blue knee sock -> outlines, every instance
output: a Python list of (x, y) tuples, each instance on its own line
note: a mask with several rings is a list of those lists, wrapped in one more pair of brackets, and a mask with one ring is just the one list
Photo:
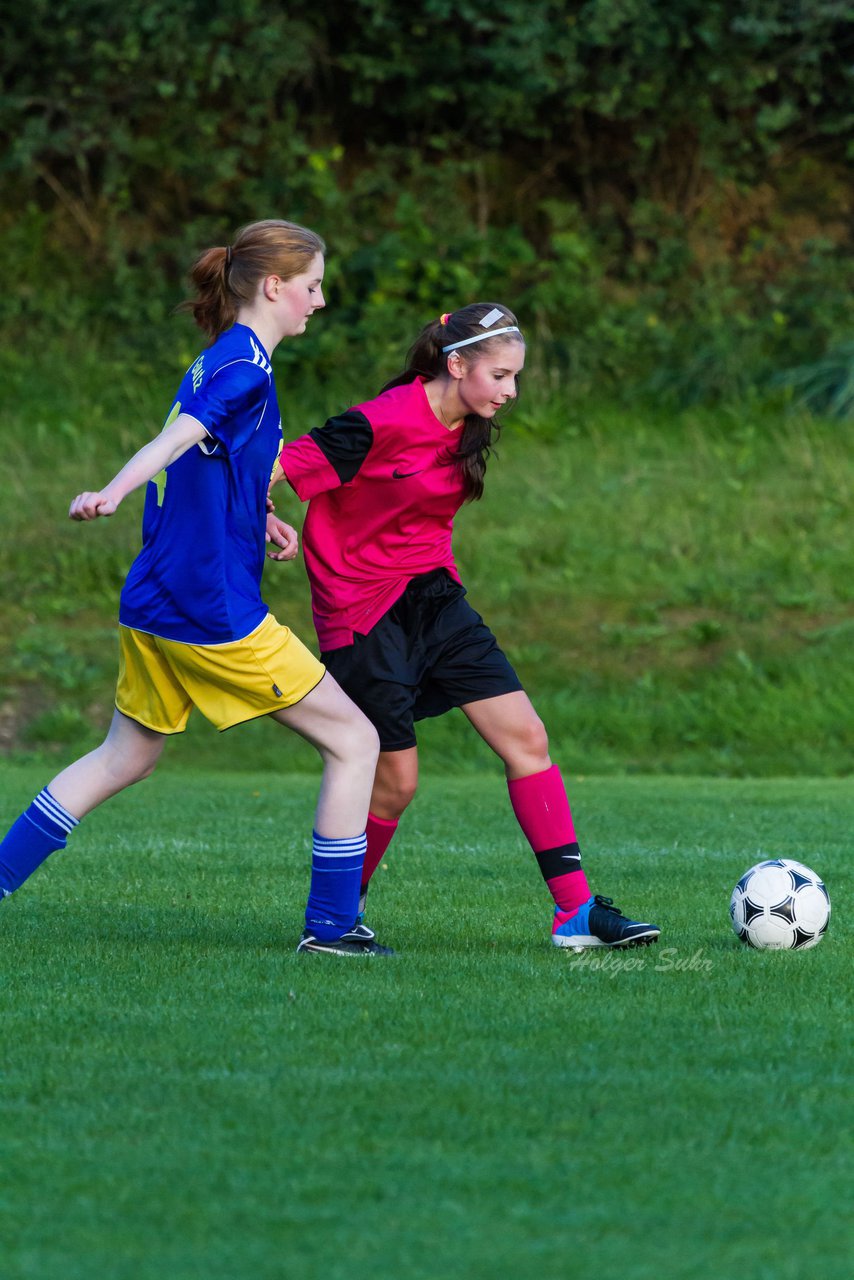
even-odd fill
[(0, 898), (7, 896), (20, 886), (53, 851), (66, 847), (68, 835), (79, 821), (64, 809), (45, 788), (13, 825), (0, 845)]
[(306, 928), (319, 939), (328, 940), (338, 937), (354, 925), (358, 911), (359, 892), (366, 845), (366, 835), (341, 839), (327, 839), (314, 831), (311, 882), (305, 917)]

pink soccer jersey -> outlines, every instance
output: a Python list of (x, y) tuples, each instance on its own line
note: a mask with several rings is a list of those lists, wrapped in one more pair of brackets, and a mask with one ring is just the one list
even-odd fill
[(459, 582), (452, 549), (453, 518), (466, 497), (463, 482), (448, 455), (457, 447), (462, 427), (451, 431), (433, 414), (422, 381), (415, 379), (327, 421), (325, 425), (284, 446), (280, 460), (286, 478), (301, 500), (310, 502), (303, 531), (304, 557), (311, 587), (313, 611), (321, 652), (353, 644), (353, 633), (367, 634), (402, 594), (412, 577), (443, 567)]

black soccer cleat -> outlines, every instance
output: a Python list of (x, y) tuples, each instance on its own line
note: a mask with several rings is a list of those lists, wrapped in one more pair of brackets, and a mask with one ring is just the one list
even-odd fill
[(362, 923), (356, 923), (351, 929), (337, 938), (329, 940), (319, 939), (306, 928), (296, 949), (298, 953), (318, 952), (339, 955), (394, 955), (394, 950), (376, 943), (374, 932)]
[(660, 928), (653, 924), (634, 921), (624, 916), (614, 904), (612, 899), (596, 894), (567, 920), (564, 913), (556, 907), (551, 939), (556, 946), (580, 950), (603, 947), (618, 949), (649, 945), (657, 942), (660, 935)]

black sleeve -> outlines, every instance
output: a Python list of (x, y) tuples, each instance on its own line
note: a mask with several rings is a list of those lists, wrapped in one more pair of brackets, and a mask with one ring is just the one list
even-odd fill
[(329, 418), (322, 427), (311, 429), (309, 434), (336, 472), (343, 484), (352, 480), (358, 472), (373, 445), (373, 430), (370, 423), (359, 409), (349, 409), (345, 413)]

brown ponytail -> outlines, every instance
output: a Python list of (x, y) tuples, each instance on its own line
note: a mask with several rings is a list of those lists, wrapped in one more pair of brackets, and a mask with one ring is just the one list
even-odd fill
[(195, 322), (214, 340), (234, 323), (239, 307), (253, 300), (259, 281), (273, 273), (286, 281), (306, 270), (315, 256), (326, 251), (324, 241), (310, 229), (282, 220), (264, 220), (247, 225), (238, 232), (231, 246), (210, 248), (202, 253), (193, 265), (190, 276), (198, 296), (182, 304), (181, 308), (192, 312)]
[[(477, 336), (479, 341), (459, 349), (459, 356), (466, 363), (472, 363), (497, 345), (508, 340), (523, 341), (521, 333), (499, 335), (494, 338), (485, 337), (480, 321), (494, 311), (502, 313), (493, 326), (497, 329), (518, 325), (512, 312), (499, 304), (487, 302), (471, 304), (431, 322), (422, 330), (408, 354), (404, 371), (385, 385), (384, 390), (411, 382), (418, 378), (430, 381), (447, 373), (448, 356), (442, 348)], [(468, 414), (465, 420), (457, 448), (447, 452), (447, 463), (455, 465), (464, 483), (468, 502), (482, 498), (487, 462), (500, 436), (501, 425), (497, 418), (488, 419), (476, 414)]]

